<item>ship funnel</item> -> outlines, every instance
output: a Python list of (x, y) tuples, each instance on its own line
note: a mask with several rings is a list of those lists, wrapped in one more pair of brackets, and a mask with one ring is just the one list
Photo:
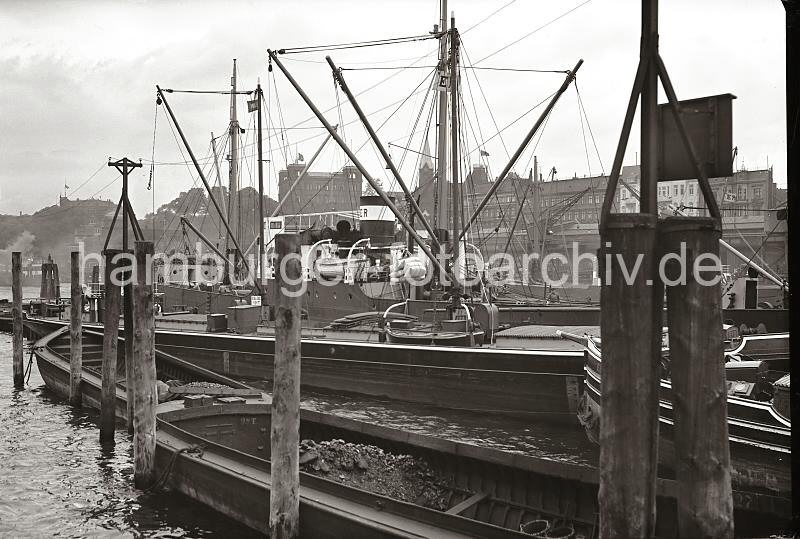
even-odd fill
[[(370, 238), (372, 246), (389, 245), (394, 242), (395, 227), (395, 218), (392, 212), (380, 196), (362, 196), (360, 200), (360, 229), (362, 237), (366, 238)], [(389, 196), (390, 200), (394, 203), (394, 197)]]

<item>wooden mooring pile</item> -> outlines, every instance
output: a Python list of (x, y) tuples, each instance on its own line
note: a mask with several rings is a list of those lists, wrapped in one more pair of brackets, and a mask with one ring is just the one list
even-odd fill
[[(133, 435), (135, 487), (146, 491), (159, 481), (156, 475), (156, 413), (158, 398), (155, 353), (155, 323), (152, 273), (153, 243), (149, 241), (134, 241), (134, 249), (106, 249), (104, 253), (103, 346), (101, 371), (102, 383), (100, 410), (100, 442), (105, 446), (114, 444), (116, 427), (119, 321), (123, 316), (124, 332), (133, 336), (125, 339), (124, 367), (127, 395), (127, 428)], [(294, 538), (299, 536), (299, 448), (301, 295), (299, 291), (301, 282), (300, 243), (297, 234), (282, 234), (275, 237), (279, 261), (288, 256), (284, 271), (277, 276), (276, 298), (276, 345), (271, 437), (272, 485), (270, 495), (270, 528), (272, 537)], [(69, 403), (74, 406), (82, 406), (83, 332), (82, 260), (79, 252), (71, 252), (69, 388)], [(24, 388), (22, 291), (21, 286), (21, 252), (12, 252), (13, 379), (16, 389)], [(124, 311), (125, 304), (130, 304), (130, 318)], [(122, 298), (122, 289), (129, 292)]]
[[(649, 537), (655, 535), (660, 360), (662, 341), (662, 308), (666, 296), (674, 405), (678, 530), (681, 537), (734, 537), (733, 511), (723, 351), (719, 333), (722, 322), (719, 290), (703, 282), (712, 270), (702, 260), (718, 254), (721, 231), (720, 211), (707, 178), (727, 175), (730, 159), (712, 160), (698, 153), (702, 140), (729, 140), (730, 124), (723, 118), (721, 131), (703, 132), (688, 130), (688, 111), (681, 107), (658, 49), (658, 0), (643, 0), (640, 58), (603, 205), (601, 225), (600, 274), (603, 282), (601, 331), (604, 359), (599, 496), (601, 538)], [(100, 438), (103, 443), (114, 442), (119, 318), (124, 317), (124, 354), (128, 407), (127, 424), (134, 437), (134, 475), (137, 488), (149, 488), (154, 482), (157, 391), (156, 386), (153, 295), (150, 262), (154, 245), (139, 236), (127, 196), (127, 174), (136, 164), (126, 159), (111, 164), (123, 170), (124, 188), (118, 211), (123, 210), (123, 248), (105, 250), (105, 295)], [(276, 275), (276, 355), (272, 406), (270, 528), (272, 537), (297, 537), (299, 532), (299, 483), (300, 295), (296, 293), (301, 277), (298, 237), (282, 233), (276, 237), (277, 267), (287, 268)], [(638, 103), (641, 107), (641, 158), (640, 213), (616, 214), (611, 211), (626, 149)], [(659, 221), (657, 203), (658, 180), (697, 179), (710, 216), (706, 217), (673, 216)], [(81, 404), (82, 330), (81, 261), (77, 252), (71, 254), (70, 401), (74, 405)], [(12, 253), (13, 380), (16, 388), (24, 388), (21, 252)], [(662, 84), (669, 104), (658, 106), (658, 81)], [(673, 161), (664, 159), (665, 148), (676, 148)], [(137, 238), (131, 250), (128, 244), (129, 225)], [(684, 252), (684, 269), (672, 263)]]

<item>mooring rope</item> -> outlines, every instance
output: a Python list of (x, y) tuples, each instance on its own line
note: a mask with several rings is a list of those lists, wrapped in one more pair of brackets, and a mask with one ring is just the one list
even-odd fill
[(30, 355), (28, 365), (26, 369), (25, 376), (25, 384), (28, 385), (32, 371), (32, 363), (33, 363), (35, 347), (32, 346), (30, 349)]
[(143, 490), (146, 492), (154, 492), (160, 490), (165, 485), (171, 474), (178, 456), (183, 453), (195, 454), (199, 457), (202, 457), (205, 446), (201, 444), (197, 445), (193, 445), (174, 451), (166, 468), (160, 477), (149, 487)]

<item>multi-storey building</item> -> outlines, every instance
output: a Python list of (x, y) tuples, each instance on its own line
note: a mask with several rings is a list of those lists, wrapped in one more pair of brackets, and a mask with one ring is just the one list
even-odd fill
[[(350, 212), (358, 209), (362, 190), (362, 176), (359, 170), (353, 166), (345, 166), (338, 172), (308, 172), (305, 177), (297, 186), (282, 208), (281, 213), (287, 215), (334, 212)], [(294, 182), (305, 168), (305, 163), (297, 162), (288, 165), (287, 169), (279, 171), (279, 200), (283, 200)]]
[[(785, 275), (788, 269), (786, 220), (778, 220), (779, 210), (786, 202), (786, 191), (777, 187), (773, 180), (772, 169), (751, 171), (741, 170), (728, 177), (710, 179), (709, 183), (721, 208), (724, 240), (759, 263), (765, 264), (777, 273)], [(574, 241), (578, 253), (596, 252), (600, 245), (598, 228), (599, 214), (608, 180), (607, 175), (589, 178), (575, 178), (542, 183), (542, 204), (540, 211), (547, 220), (548, 210), (557, 209), (550, 214), (560, 214), (560, 223), (548, 219), (547, 235), (544, 243), (545, 251), (555, 250), (562, 252), (572, 249)], [(672, 215), (678, 209), (689, 215), (707, 215), (697, 180), (659, 182), (657, 191), (658, 205), (661, 215)], [(640, 176), (638, 166), (630, 166), (623, 169), (615, 197), (613, 211), (626, 213), (639, 211), (638, 193)], [(734, 268), (741, 265), (740, 260), (723, 248), (720, 253), (723, 263)], [(575, 201), (578, 192), (584, 193)]]
[[(471, 231), (470, 241), (479, 247), (486, 258), (494, 253), (506, 251), (512, 254), (537, 252), (541, 254), (559, 252), (569, 257), (586, 253), (596, 253), (600, 246), (598, 224), (609, 176), (577, 177), (546, 182), (537, 171), (531, 171), (526, 179), (511, 173), (488, 203)], [(723, 238), (737, 249), (780, 274), (788, 272), (786, 221), (777, 219), (778, 210), (786, 201), (786, 191), (776, 187), (770, 170), (739, 170), (729, 177), (710, 179), (710, 185), (722, 210)], [(659, 182), (657, 190), (658, 207), (661, 215), (672, 215), (679, 209), (688, 215), (707, 215), (697, 180)], [(612, 206), (614, 212), (631, 213), (639, 211), (640, 170), (638, 166), (624, 166)], [(463, 184), (464, 188), (465, 216), (469, 215), (493, 185), (485, 166), (475, 165)], [(423, 212), (433, 214), (433, 168), (424, 164), (420, 170), (421, 187), (418, 191)], [(742, 262), (728, 251), (721, 249), (722, 263), (736, 269)], [(522, 211), (518, 220), (517, 214), (522, 204)]]

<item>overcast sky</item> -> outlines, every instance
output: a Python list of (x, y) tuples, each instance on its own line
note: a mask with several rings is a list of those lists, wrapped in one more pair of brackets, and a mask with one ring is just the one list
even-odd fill
[[(120, 184), (106, 164), (109, 157), (142, 158), (146, 165), (131, 177), (131, 197), (139, 216), (169, 200), (198, 180), (186, 164), (164, 164), (155, 166), (155, 190), (147, 190), (152, 155), (157, 163), (179, 163), (185, 160), (161, 106), (157, 114), (155, 152), (153, 146), (156, 83), (167, 89), (229, 90), (232, 60), (238, 58), (240, 87), (249, 90), (260, 80), (269, 99), (271, 122), (296, 129), (274, 131), (266, 144), (267, 185), (274, 197), (277, 171), (299, 152), (310, 158), (324, 137), (321, 129), (279, 71), (267, 72), (267, 49), (348, 42), (424, 34), (439, 20), (436, 0), (390, 1), (230, 1), (226, 2), (132, 1), (4, 1), (0, 3), (0, 117), (3, 129), (0, 138), (0, 213), (31, 212), (55, 202), (67, 183), (70, 197), (118, 198)], [(576, 79), (589, 124), (582, 129), (576, 90), (571, 87), (556, 107), (535, 150), (544, 173), (555, 165), (559, 179), (610, 170), (637, 62), (640, 31), (640, 3), (632, 0), (549, 1), (535, 0), (449, 0), (463, 39), (466, 66), (558, 70), (570, 69), (580, 57), (586, 60)], [(734, 143), (739, 149), (738, 164), (751, 169), (774, 166), (776, 183), (785, 186), (785, 45), (784, 10), (779, 1), (714, 0), (661, 2), (660, 49), (680, 99), (730, 92), (738, 96), (734, 103)], [(467, 147), (478, 162), (477, 143), (486, 139), (556, 90), (563, 80), (563, 74), (470, 70), (462, 78)], [(426, 122), (425, 92), (413, 92), (418, 85), (425, 90), (430, 68), (349, 71), (344, 74), (355, 93), (397, 74), (358, 98), (377, 128), (397, 106), (386, 106), (411, 96), (380, 130), (382, 139), (421, 150), (423, 134), (409, 137), (419, 114), (418, 132)], [(196, 154), (207, 163), (210, 133), (224, 134), (229, 115), (227, 95), (173, 94), (167, 96)], [(430, 40), (399, 45), (328, 52), (341, 67), (434, 66), (436, 43)], [(329, 109), (337, 100), (324, 51), (284, 57), (285, 63), (321, 108)], [(536, 118), (541, 106), (483, 145), (490, 168), (497, 175)], [(346, 140), (358, 148), (367, 138), (347, 104), (340, 108)], [(331, 142), (314, 169), (333, 170), (345, 162)], [(386, 179), (386, 172), (368, 144), (359, 154), (375, 175)], [(635, 164), (639, 130), (635, 127), (624, 164)], [(243, 97), (239, 102), (241, 125), (247, 128), (253, 125)], [(248, 157), (241, 184), (253, 185), (253, 159)], [(534, 148), (528, 148), (516, 169), (525, 174)], [(410, 176), (417, 155), (407, 154), (402, 174)], [(252, 130), (245, 137), (245, 155), (252, 156)], [(332, 108), (326, 117), (339, 124), (339, 110)], [(392, 156), (399, 161), (403, 151), (392, 147)], [(597, 157), (588, 127), (600, 152)]]

